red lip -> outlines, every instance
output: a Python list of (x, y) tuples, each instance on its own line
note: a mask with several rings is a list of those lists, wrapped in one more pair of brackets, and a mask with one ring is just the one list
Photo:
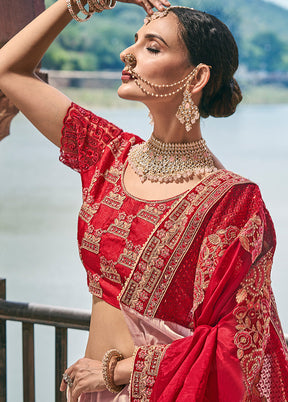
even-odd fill
[(127, 70), (123, 70), (122, 73), (121, 79), (125, 81), (127, 81), (134, 78), (132, 76)]

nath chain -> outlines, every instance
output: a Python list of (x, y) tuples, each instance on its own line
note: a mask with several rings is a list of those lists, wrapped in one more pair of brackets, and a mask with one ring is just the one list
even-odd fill
[[(193, 70), (187, 76), (180, 80), (174, 83), (168, 84), (159, 84), (153, 83), (147, 80), (142, 77), (132, 69), (129, 69), (129, 71), (132, 75), (133, 78), (135, 78), (135, 82), (138, 87), (142, 90), (142, 92), (153, 97), (165, 98), (166, 97), (172, 96), (178, 93), (184, 89), (188, 83), (194, 79), (198, 71), (199, 65)], [(180, 87), (168, 93), (162, 94), (154, 93), (149, 91), (145, 88), (143, 87), (139, 81), (140, 81), (149, 86), (152, 88), (163, 89), (168, 88), (172, 88), (178, 85), (180, 85)]]

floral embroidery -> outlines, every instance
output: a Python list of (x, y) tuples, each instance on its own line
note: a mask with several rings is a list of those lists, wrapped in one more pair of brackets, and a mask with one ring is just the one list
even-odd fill
[(121, 208), (126, 197), (125, 194), (120, 194), (115, 191), (111, 191), (108, 196), (107, 194), (102, 201), (102, 205), (103, 204), (111, 208), (118, 210)]
[(248, 252), (252, 255), (252, 264), (256, 258), (260, 253), (262, 248), (263, 240), (264, 227), (260, 217), (256, 213), (249, 221), (241, 231), (239, 237), (242, 247)]
[(98, 210), (100, 205), (96, 203), (91, 206), (86, 202), (85, 201), (82, 205), (82, 206), (79, 213), (79, 217), (87, 223), (89, 223), (90, 222), (92, 218)]
[(255, 384), (255, 379), (258, 376), (263, 363), (263, 358), (269, 334), (270, 312), (270, 273), (272, 262), (272, 253), (270, 250), (267, 254), (254, 264), (242, 284), (236, 295), (237, 307), (232, 311), (237, 321), (236, 329), (237, 331), (234, 337), (234, 342), (237, 349), (237, 356), (240, 361), (245, 378), (245, 385), (249, 394)]
[(97, 274), (92, 274), (92, 273), (88, 271), (89, 290), (91, 294), (92, 294), (100, 298), (102, 298), (103, 294), (103, 291), (100, 284), (100, 276)]
[(115, 162), (109, 170), (108, 168), (104, 174), (104, 176), (105, 180), (115, 185), (121, 176), (123, 170), (124, 164), (116, 160)]
[[(102, 155), (105, 147), (109, 142), (112, 149), (113, 147), (113, 143), (122, 131), (119, 128), (105, 120), (100, 118), (91, 112), (82, 108), (76, 104), (72, 103), (65, 117), (61, 147), (60, 159), (63, 163), (80, 172), (88, 169), (93, 165), (95, 165)], [(86, 151), (89, 147), (89, 152)]]
[(126, 213), (120, 213), (116, 219), (115, 217), (114, 223), (110, 225), (107, 231), (107, 232), (115, 235), (125, 239), (129, 236), (130, 229), (134, 218), (133, 214), (126, 217)]
[(230, 226), (225, 229), (221, 229), (214, 234), (212, 234), (203, 239), (202, 245), (200, 250), (199, 257), (196, 269), (193, 296), (193, 308), (191, 314), (191, 318), (193, 317), (195, 312), (204, 299), (205, 293), (210, 281), (212, 275), (220, 258), (224, 254), (226, 249), (237, 236), (239, 232), (238, 228), (234, 226)]
[(144, 209), (142, 209), (138, 212), (137, 216), (142, 219), (155, 225), (159, 220), (160, 216), (162, 215), (162, 211), (161, 211), (157, 208), (153, 207), (149, 205), (145, 205)]
[(100, 259), (100, 264), (101, 268), (100, 269), (103, 274), (103, 276), (110, 280), (111, 281), (117, 283), (121, 283), (121, 278), (117, 271), (115, 267), (116, 265), (116, 263), (114, 261), (110, 260), (109, 261), (103, 256), (101, 256)]
[(86, 232), (83, 237), (82, 240), (80, 247), (80, 249), (84, 249), (91, 252), (95, 254), (98, 254), (99, 252), (101, 237), (97, 237), (92, 234), (90, 234)]
[(123, 137), (119, 135), (119, 136), (109, 143), (108, 146), (111, 151), (111, 152), (116, 160), (119, 158), (129, 143), (132, 145), (135, 143), (135, 137), (131, 137), (129, 141), (122, 138)]

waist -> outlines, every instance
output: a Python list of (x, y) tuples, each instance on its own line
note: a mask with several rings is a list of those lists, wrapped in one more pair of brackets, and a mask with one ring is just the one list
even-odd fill
[(94, 296), (93, 301), (90, 326), (89, 335), (85, 356), (92, 359), (101, 360), (108, 349), (117, 349), (126, 357), (132, 356), (134, 349), (134, 343), (123, 315), (122, 311), (110, 305), (104, 301)]

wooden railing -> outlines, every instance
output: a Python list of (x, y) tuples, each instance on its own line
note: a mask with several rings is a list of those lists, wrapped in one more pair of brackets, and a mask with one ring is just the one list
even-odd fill
[(65, 395), (59, 391), (60, 383), (62, 379), (61, 373), (63, 373), (67, 366), (67, 341), (68, 329), (89, 330), (90, 315), (87, 311), (62, 308), (23, 303), (12, 302), (6, 301), (6, 280), (0, 278), (0, 402), (7, 402), (7, 381), (6, 320), (17, 321), (22, 322), (23, 369), (23, 402), (35, 402), (35, 383), (34, 360), (34, 324), (39, 324), (53, 326), (55, 327), (55, 402), (67, 401)]

